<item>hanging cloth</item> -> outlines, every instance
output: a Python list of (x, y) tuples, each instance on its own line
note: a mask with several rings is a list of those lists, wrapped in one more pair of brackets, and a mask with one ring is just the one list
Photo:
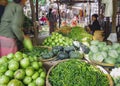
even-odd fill
[(103, 3), (106, 5), (105, 10), (105, 17), (112, 17), (113, 11), (113, 0), (102, 0), (102, 4)]

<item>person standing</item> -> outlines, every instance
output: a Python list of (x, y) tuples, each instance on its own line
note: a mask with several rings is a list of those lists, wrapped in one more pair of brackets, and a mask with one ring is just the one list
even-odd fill
[(1, 18), (4, 12), (4, 10), (8, 2), (7, 0), (0, 0), (0, 21), (1, 23)]
[(10, 53), (15, 53), (17, 50), (17, 45), (16, 41), (17, 39), (21, 41), (22, 43), (23, 41), (25, 36), (24, 35), (21, 29), (22, 29), (24, 18), (23, 7), (26, 1), (27, 0), (13, 0), (13, 2), (9, 3), (6, 7), (3, 15), (1, 20), (0, 29), (0, 57), (3, 56), (8, 55)]
[(49, 28), (50, 31), (50, 34), (55, 31), (56, 27), (57, 20), (56, 16), (52, 13), (52, 7), (51, 9), (50, 7), (49, 12), (46, 17), (47, 17), (48, 22), (50, 30)]

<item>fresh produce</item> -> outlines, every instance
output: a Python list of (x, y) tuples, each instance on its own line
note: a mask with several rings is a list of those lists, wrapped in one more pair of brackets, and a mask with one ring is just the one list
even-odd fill
[(65, 37), (60, 34), (56, 32), (53, 32), (51, 36), (45, 39), (43, 43), (44, 46), (51, 46), (49, 47), (54, 46), (67, 46), (72, 45), (72, 41), (73, 43), (72, 39), (68, 38), (69, 37)]
[(94, 66), (91, 65), (85, 62), (78, 60), (73, 59), (75, 60), (70, 60), (63, 62), (62, 62), (58, 64), (53, 68), (49, 74), (48, 79), (51, 85), (52, 86), (110, 86), (109, 83), (109, 81), (106, 74), (102, 73), (99, 69)]
[(83, 54), (82, 54), (78, 51), (71, 51), (69, 54), (70, 58), (75, 58), (78, 59), (76, 58), (81, 59), (83, 58)]
[(110, 72), (110, 74), (112, 77), (114, 81), (114, 86), (120, 86), (120, 67), (118, 68), (111, 69), (113, 70)]
[[(0, 66), (0, 86), (31, 86), (29, 85), (34, 86), (44, 86), (45, 82), (46, 73), (42, 66), (42, 62), (38, 62), (37, 60), (32, 57), (27, 56), (27, 55), (22, 53), (18, 51), (19, 52), (17, 52), (14, 54), (9, 54), (7, 58), (7, 56), (5, 56), (2, 58), (0, 58), (1, 63)], [(16, 56), (21, 56), (21, 59), (16, 59), (16, 57), (19, 58)], [(39, 78), (41, 80), (40, 83), (38, 82)], [(31, 59), (32, 58), (34, 59)]]
[(24, 86), (22, 82), (16, 79), (14, 79), (10, 81), (7, 86)]
[(90, 50), (89, 47), (84, 44), (77, 41), (74, 41), (73, 44), (76, 49), (86, 54), (88, 54)]
[(30, 51), (26, 49), (25, 49), (21, 51), (29, 56), (34, 57), (36, 57), (38, 59), (49, 59), (53, 57), (54, 57), (54, 55), (52, 51), (53, 50), (48, 49), (50, 48), (44, 47), (36, 46), (38, 47), (33, 47), (33, 49), (34, 50)]
[(93, 40), (95, 41), (91, 41), (90, 51), (88, 55), (89, 55), (89, 59), (92, 61), (101, 62), (112, 64), (116, 64), (120, 63), (120, 58), (119, 60), (120, 56), (120, 44), (118, 43), (113, 43), (112, 45), (108, 45), (104, 42), (100, 42), (96, 40), (97, 41)]
[(83, 43), (89, 46), (89, 43), (92, 39), (92, 35), (91, 35), (85, 31), (85, 29), (77, 26), (76, 27), (72, 27), (72, 30), (68, 32), (70, 33), (65, 34), (61, 32), (59, 33), (63, 34), (63, 35), (68, 37), (74, 40), (75, 42), (75, 40)]
[(56, 55), (57, 55), (57, 59), (61, 60), (66, 59), (82, 59), (83, 57), (83, 53), (80, 52), (76, 50), (74, 46), (65, 46), (67, 47), (60, 46), (56, 46), (52, 48), (53, 53)]

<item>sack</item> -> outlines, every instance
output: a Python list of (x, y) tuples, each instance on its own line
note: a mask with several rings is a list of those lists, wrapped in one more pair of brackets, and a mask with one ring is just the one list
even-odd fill
[(105, 31), (100, 30), (96, 30), (98, 31), (95, 31), (93, 36), (93, 40), (97, 40), (102, 41), (104, 40), (103, 33)]

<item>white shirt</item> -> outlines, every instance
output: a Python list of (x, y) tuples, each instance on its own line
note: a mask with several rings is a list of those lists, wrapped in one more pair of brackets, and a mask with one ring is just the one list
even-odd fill
[(102, 3), (106, 4), (105, 11), (105, 17), (112, 17), (113, 11), (113, 0), (102, 0)]

